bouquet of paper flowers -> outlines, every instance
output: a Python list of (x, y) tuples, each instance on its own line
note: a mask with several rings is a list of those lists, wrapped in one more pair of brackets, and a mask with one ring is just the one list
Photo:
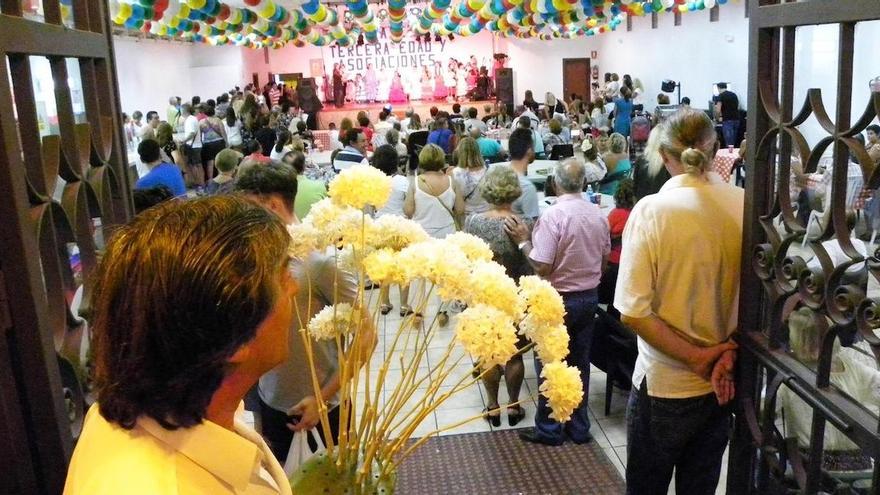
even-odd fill
[[(340, 432), (338, 442), (332, 442), (326, 404), (319, 407), (328, 450), (307, 460), (290, 478), (295, 493), (392, 493), (397, 467), (432, 435), (408, 441), (425, 418), (457, 393), (475, 384), (483, 373), (505, 363), (517, 353), (534, 348), (544, 363), (540, 393), (548, 399), (554, 419), (565, 423), (584, 396), (579, 371), (563, 361), (568, 352), (568, 334), (563, 324), (564, 308), (561, 297), (547, 282), (532, 276), (522, 278), (518, 286), (493, 259), (489, 245), (475, 236), (459, 232), (440, 240), (430, 238), (419, 224), (399, 216), (387, 215), (374, 220), (366, 211), (383, 206), (391, 194), (391, 179), (371, 166), (359, 165), (341, 172), (329, 185), (329, 198), (316, 203), (302, 223), (290, 226), (290, 256), (303, 259), (315, 250), (335, 250), (337, 263), (356, 273), (361, 282), (356, 303), (326, 306), (300, 332), (309, 359), (316, 396), (321, 389), (313, 358), (315, 341), (336, 342), (340, 380)], [(375, 371), (373, 360), (356, 352), (343, 352), (363, 345), (363, 321), (379, 322), (379, 298), (363, 288), (366, 280), (382, 285), (420, 282), (424, 288), (415, 298), (413, 309), (421, 314), (431, 297), (446, 302), (458, 301), (466, 305), (453, 326), (454, 335), (440, 360), (433, 359), (426, 373), (424, 367), (428, 346), (441, 329), (436, 319), (404, 318), (391, 339), (386, 333), (386, 356)], [(459, 376), (452, 373), (465, 355), (452, 352), (457, 341), (478, 363), (476, 371)], [(443, 425), (435, 434), (484, 417), (482, 412), (453, 425)], [(388, 371), (395, 359), (399, 361), (400, 376), (390, 381)], [(518, 333), (531, 342), (526, 348), (517, 350)]]

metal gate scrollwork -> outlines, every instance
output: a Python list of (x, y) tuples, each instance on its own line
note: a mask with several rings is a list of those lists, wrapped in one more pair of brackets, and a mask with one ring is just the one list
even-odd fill
[[(855, 36), (857, 23), (880, 19), (880, 2), (873, 0), (806, 1), (750, 0), (749, 96), (746, 213), (744, 225), (740, 320), (740, 359), (737, 379), (739, 405), (729, 464), (727, 493), (877, 493), (880, 486), (880, 419), (877, 414), (880, 401), (880, 251), (867, 252), (865, 246), (876, 245), (877, 214), (871, 210), (880, 181), (880, 172), (857, 137), (880, 116), (880, 93), (871, 93), (867, 81), (854, 81)], [(797, 71), (795, 65), (799, 28), (818, 25), (837, 30), (837, 66), (824, 68), (837, 78), (836, 95), (810, 88), (802, 101), (795, 101)], [(868, 95), (862, 114), (853, 115), (852, 105)], [(810, 143), (803, 132), (810, 126), (822, 136)]]
[[(26, 0), (0, 0), (0, 155), (0, 313), (9, 316), (0, 318), (0, 447), (0, 493), (48, 494), (61, 493), (72, 448), (81, 430), (88, 389), (86, 381), (87, 314), (91, 285), (89, 274), (95, 269), (104, 239), (115, 225), (127, 221), (131, 213), (126, 147), (123, 140), (111, 34), (105, 0), (77, 0), (73, 2)], [(50, 81), (36, 73), (38, 69), (51, 76)]]

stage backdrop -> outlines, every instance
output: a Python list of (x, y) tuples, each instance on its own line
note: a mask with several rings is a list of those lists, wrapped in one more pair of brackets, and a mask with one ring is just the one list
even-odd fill
[[(298, 48), (291, 44), (276, 50), (268, 50), (269, 64), (265, 65), (262, 51), (246, 50), (243, 80), (250, 80), (252, 71), (258, 73), (261, 83), (265, 83), (266, 73), (295, 73), (312, 74), (311, 59), (322, 59), (324, 63), (324, 74), (330, 77), (334, 63), (343, 62), (347, 75), (364, 74), (367, 62), (373, 64), (380, 79), (379, 94), (386, 95), (394, 73), (399, 70), (407, 91), (413, 91), (418, 84), (421, 68), (426, 65), (432, 68), (435, 61), (441, 62), (445, 72), (450, 57), (466, 62), (471, 55), (475, 56), (479, 64), (491, 69), (492, 57), (497, 44), (499, 51), (504, 51), (488, 30), (471, 37), (455, 37), (452, 41), (445, 37), (438, 41), (432, 38), (430, 42), (408, 40), (398, 45), (390, 41), (390, 37), (384, 38), (380, 34), (378, 44), (364, 45), (346, 48), (305, 46)], [(323, 89), (323, 81), (319, 81), (319, 89)]]

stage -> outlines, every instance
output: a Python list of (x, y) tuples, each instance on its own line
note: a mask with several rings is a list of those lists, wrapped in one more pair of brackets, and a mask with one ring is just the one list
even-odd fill
[[(337, 109), (332, 103), (328, 104), (318, 113), (318, 121), (319, 129), (328, 129), (330, 122), (335, 123), (338, 127), (342, 119), (346, 117), (350, 118), (355, 125), (357, 125), (356, 116), (361, 111), (366, 111), (372, 123), (378, 122), (378, 116), (384, 106), (389, 103), (380, 102), (368, 104), (352, 103)], [(430, 109), (435, 106), (440, 110), (452, 113), (452, 103), (445, 101), (428, 101), (413, 101), (398, 103), (392, 103), (392, 111), (399, 119), (403, 119), (408, 108), (412, 107), (421, 117), (423, 124), (430, 117)], [(474, 107), (478, 109), (478, 117), (482, 118), (485, 114), (483, 108), (487, 105), (494, 106), (495, 100), (461, 101), (462, 112), (465, 108)]]

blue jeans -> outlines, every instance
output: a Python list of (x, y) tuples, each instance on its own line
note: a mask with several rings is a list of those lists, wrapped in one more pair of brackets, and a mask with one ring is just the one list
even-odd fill
[[(569, 355), (566, 359), (567, 363), (579, 369), (583, 385), (584, 393), (582, 402), (575, 410), (569, 422), (562, 424), (548, 417), (551, 411), (544, 396), (539, 395), (535, 423), (535, 434), (552, 442), (563, 442), (566, 436), (572, 440), (580, 443), (588, 441), (591, 437), (589, 432), (590, 426), (588, 411), (588, 402), (590, 374), (590, 354), (594, 325), (594, 321), (598, 300), (598, 289), (572, 293), (562, 294), (566, 314), (564, 320), (570, 338), (569, 347)], [(535, 366), (539, 381), (543, 364), (536, 355)]]
[(731, 416), (727, 408), (719, 406), (714, 394), (682, 399), (668, 399), (648, 396), (646, 379), (639, 388), (632, 388), (627, 408), (627, 453), (626, 482), (628, 495), (666, 495), (675, 468), (676, 494), (699, 495), (714, 495), (719, 480), (722, 457), (728, 442), (731, 420)]
[(739, 147), (737, 140), (740, 122), (737, 120), (726, 120), (722, 122), (722, 134), (725, 142), (724, 145), (729, 146)]

